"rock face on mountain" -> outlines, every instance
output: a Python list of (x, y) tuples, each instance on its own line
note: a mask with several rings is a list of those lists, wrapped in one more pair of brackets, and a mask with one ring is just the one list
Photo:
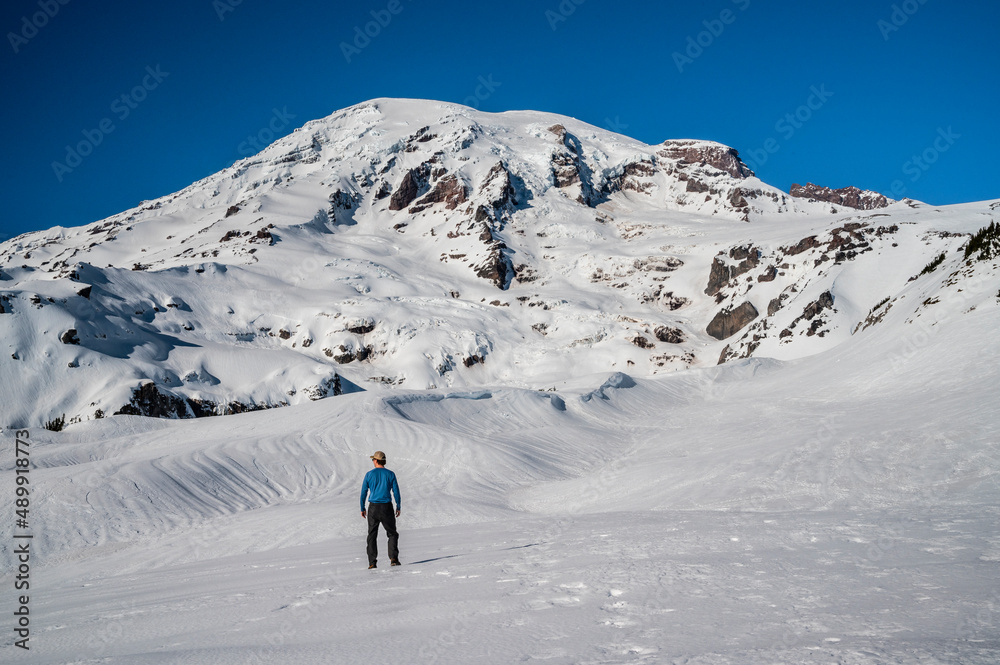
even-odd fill
[(859, 210), (873, 210), (887, 207), (892, 201), (883, 195), (869, 190), (864, 190), (851, 186), (838, 189), (832, 189), (810, 183), (805, 185), (793, 184), (790, 189), (790, 195), (794, 197), (826, 202)]
[(723, 340), (732, 336), (742, 329), (759, 316), (757, 309), (749, 302), (745, 302), (733, 309), (724, 309), (717, 314), (708, 325), (706, 331), (713, 338)]
[(755, 175), (740, 159), (737, 150), (723, 145), (707, 141), (685, 140), (668, 140), (662, 144), (657, 154), (675, 160), (682, 160), (690, 163), (710, 165), (721, 171), (725, 172), (735, 178), (742, 179)]
[[(866, 213), (850, 206), (872, 199), (867, 193), (795, 198), (757, 179), (732, 148), (708, 141), (679, 140), (650, 145), (562, 116), (537, 112), (483, 113), (459, 105), (380, 98), (308, 123), (260, 152), (182, 190), (83, 227), (34, 232), (0, 244), (0, 337), (8, 347), (0, 357), (0, 412), (10, 426), (38, 425), (65, 416), (67, 422), (119, 413), (163, 417), (196, 417), (275, 407), (360, 390), (416, 390), (514, 384), (546, 388), (569, 377), (620, 371), (649, 375), (755, 356), (796, 359), (846, 342), (862, 322), (915, 314), (909, 303), (933, 302), (941, 288), (973, 292), (958, 250), (994, 211), (985, 204), (940, 212), (909, 201)], [(912, 278), (940, 254), (953, 277), (947, 284)], [(878, 301), (905, 296), (882, 307), (881, 318), (864, 314)]]

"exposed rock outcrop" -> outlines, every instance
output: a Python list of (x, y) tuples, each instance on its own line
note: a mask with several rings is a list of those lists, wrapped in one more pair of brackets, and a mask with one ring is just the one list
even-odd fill
[[(512, 281), (516, 276), (516, 271), (508, 254), (509, 250), (504, 242), (494, 239), (487, 242), (488, 248), (486, 259), (474, 268), (477, 276), (489, 280), (501, 290), (508, 289)], [(489, 238), (493, 238), (492, 233)]]
[(315, 386), (304, 389), (303, 391), (311, 400), (315, 401), (330, 396), (338, 396), (344, 394), (344, 388), (341, 377), (336, 372), (333, 376), (322, 380)]
[(727, 173), (733, 177), (741, 179), (753, 176), (754, 172), (747, 167), (739, 157), (738, 151), (727, 146), (709, 141), (687, 140), (669, 140), (663, 143), (657, 154), (661, 156), (693, 163), (707, 164)]
[(790, 297), (788, 293), (782, 293), (779, 297), (772, 299), (769, 303), (767, 312), (769, 317), (772, 316), (779, 311), (783, 307), (784, 301)]
[(617, 192), (630, 191), (651, 194), (655, 184), (650, 179), (660, 171), (652, 156), (635, 159), (635, 161), (630, 161), (621, 166), (621, 171), (616, 174), (609, 174), (600, 185), (599, 198), (606, 198)]
[(831, 309), (834, 303), (834, 299), (830, 291), (826, 291), (815, 301), (806, 306), (804, 309), (802, 317), (807, 320), (811, 320), (825, 309)]
[(759, 264), (760, 251), (755, 247), (750, 245), (731, 248), (729, 254), (731, 258), (741, 262), (730, 269), (730, 279), (733, 279), (748, 272), (754, 268)]
[(359, 345), (355, 347), (348, 348), (347, 346), (342, 344), (338, 348), (340, 352), (336, 354), (331, 351), (326, 355), (333, 357), (334, 361), (341, 364), (347, 364), (355, 361), (362, 362), (368, 359), (373, 355), (374, 351), (372, 345)]
[(794, 256), (813, 249), (821, 249), (824, 253), (817, 261), (827, 261), (832, 253), (836, 262), (851, 260), (863, 253), (872, 251), (871, 242), (866, 236), (880, 237), (887, 233), (895, 233), (899, 227), (880, 227), (876, 229), (865, 224), (854, 222), (832, 229), (829, 233), (829, 239), (821, 239), (816, 236), (808, 236), (792, 246), (780, 248), (782, 252), (788, 256)]
[(742, 329), (759, 316), (758, 310), (747, 300), (735, 309), (724, 309), (717, 314), (709, 324), (706, 331), (709, 335), (719, 340), (727, 339)]
[(342, 189), (338, 189), (328, 197), (330, 204), (327, 214), (330, 221), (336, 224), (354, 224), (353, 212), (358, 206), (362, 199), (361, 195), (356, 192), (346, 191)]
[(583, 150), (580, 141), (561, 124), (557, 124), (548, 129), (559, 138), (563, 149), (556, 151), (551, 158), (552, 177), (556, 188), (565, 189), (575, 185), (579, 185), (579, 192), (576, 197), (576, 201), (592, 207), (596, 203), (593, 188), (593, 184), (590, 170), (583, 158)]
[(427, 180), (430, 174), (429, 164), (425, 163), (416, 168), (408, 170), (399, 184), (390, 197), (389, 209), (395, 211), (407, 208), (427, 187)]
[(805, 306), (802, 314), (792, 321), (788, 328), (780, 333), (779, 338), (784, 339), (792, 336), (798, 324), (804, 321), (808, 321), (809, 325), (805, 332), (806, 337), (816, 335), (822, 337), (828, 332), (824, 328), (827, 324), (827, 320), (822, 314), (827, 310), (834, 310), (834, 297), (830, 291), (825, 291), (814, 301)]
[(655, 347), (655, 344), (642, 335), (637, 335), (629, 340), (636, 346), (643, 349), (650, 349)]
[(652, 162), (646, 161), (639, 161), (630, 163), (625, 165), (620, 183), (620, 189), (648, 193), (651, 188), (651, 184), (642, 180), (644, 178), (648, 178), (654, 176), (657, 171), (656, 167)]
[(774, 281), (778, 275), (778, 271), (777, 266), (771, 265), (760, 275), (758, 276), (757, 281), (761, 283)]
[[(152, 381), (146, 380), (139, 386), (133, 389), (130, 401), (115, 411), (112, 415), (133, 415), (168, 419), (199, 418), (257, 411), (271, 408), (277, 405), (232, 401), (225, 403), (218, 403), (208, 400), (196, 399), (179, 396), (168, 390), (161, 389)], [(305, 389), (310, 398), (314, 400), (331, 395), (342, 395), (345, 390), (340, 376), (335, 374), (321, 381), (318, 385)], [(349, 387), (356, 390), (352, 383)]]
[(682, 344), (685, 340), (683, 333), (680, 329), (666, 326), (660, 326), (655, 329), (654, 334), (657, 339), (662, 342), (674, 344)]
[(375, 328), (375, 320), (368, 318), (349, 323), (346, 328), (347, 331), (354, 334), (363, 335), (372, 332)]
[(731, 259), (740, 262), (730, 267), (722, 255), (715, 257), (711, 267), (708, 284), (705, 290), (706, 295), (716, 295), (726, 286), (728, 282), (748, 272), (759, 265), (761, 252), (753, 245), (732, 247), (728, 254)]
[(449, 174), (438, 181), (432, 189), (409, 209), (409, 213), (416, 213), (426, 209), (437, 203), (444, 203), (447, 210), (453, 210), (467, 200), (467, 189), (464, 183), (455, 174)]
[(838, 189), (833, 189), (810, 183), (805, 185), (793, 184), (789, 192), (791, 196), (817, 201), (823, 201), (834, 204), (861, 210), (871, 210), (888, 207), (893, 201), (880, 193), (869, 190), (864, 190), (851, 186)]
[(199, 415), (213, 415), (210, 413), (205, 413), (200, 409), (194, 409), (189, 405), (189, 401), (174, 394), (161, 392), (153, 382), (147, 381), (134, 389), (130, 402), (117, 410), (113, 415), (137, 415), (160, 418), (186, 418)]
[(716, 257), (713, 261), (709, 277), (708, 285), (705, 290), (705, 294), (713, 296), (717, 294), (727, 284), (730, 277), (730, 269), (723, 259)]
[(497, 162), (488, 173), (478, 191), (484, 196), (486, 204), (495, 209), (518, 205), (517, 192), (513, 182), (514, 178), (503, 162)]
[(505, 163), (500, 161), (493, 166), (478, 189), (475, 198), (481, 202), (476, 207), (474, 215), (474, 223), (486, 223), (492, 230), (501, 231), (504, 227), (516, 208), (521, 202), (521, 198), (530, 198), (530, 192), (526, 191), (522, 182), (509, 171)]
[(789, 247), (782, 248), (783, 252), (788, 255), (796, 255), (820, 246), (820, 244), (816, 236), (809, 236), (799, 241), (797, 244)]

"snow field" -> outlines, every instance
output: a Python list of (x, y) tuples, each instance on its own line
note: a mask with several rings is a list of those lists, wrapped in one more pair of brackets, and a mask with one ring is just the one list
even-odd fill
[[(997, 308), (933, 325), (903, 362), (886, 351), (889, 334), (796, 362), (750, 360), (648, 380), (616, 375), (573, 379), (551, 392), (510, 389), (353, 394), (278, 410), (190, 421), (117, 417), (76, 425), (59, 434), (32, 430), (36, 546), (31, 663), (140, 663), (369, 662), (373, 657), (419, 663), (515, 662), (582, 663), (993, 663), (1000, 651), (996, 617), (1000, 556), (995, 368), (980, 361), (995, 352), (978, 341), (995, 325)], [(367, 572), (357, 490), (373, 449), (385, 449), (402, 485), (401, 568), (386, 568), (384, 534), (380, 569)], [(8, 645), (0, 650), (2, 663), (22, 657)]]
[[(42, 575), (34, 607), (39, 628), (33, 639), (32, 663), (252, 663), (282, 660), (306, 663), (361, 663), (376, 658), (418, 663), (509, 662), (585, 663), (995, 663), (998, 644), (991, 613), (997, 566), (974, 556), (996, 525), (997, 511), (978, 508), (921, 514), (885, 512), (759, 513), (648, 511), (536, 517), (402, 531), (404, 566), (365, 571), (362, 528), (351, 538), (95, 577), (51, 579)], [(7, 646), (3, 662), (18, 662)]]

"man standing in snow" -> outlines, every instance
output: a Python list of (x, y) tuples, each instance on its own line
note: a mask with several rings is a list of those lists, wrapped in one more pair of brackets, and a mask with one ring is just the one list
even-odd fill
[[(386, 457), (382, 451), (377, 451), (371, 456), (374, 468), (365, 475), (361, 491), (361, 516), (368, 519), (367, 553), (369, 561), (369, 569), (376, 569), (378, 525), (382, 524), (388, 537), (388, 546), (390, 562), (393, 566), (400, 565), (398, 558), (398, 533), (396, 529), (395, 518), (400, 516), (400, 493), (395, 474), (391, 470), (385, 469)], [(391, 495), (395, 500), (396, 508), (393, 514)], [(366, 512), (365, 499), (369, 497), (370, 491), (370, 501)]]

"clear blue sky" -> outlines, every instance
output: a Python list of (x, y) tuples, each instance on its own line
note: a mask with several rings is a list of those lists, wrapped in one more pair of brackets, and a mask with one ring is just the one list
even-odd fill
[[(941, 204), (1000, 197), (996, 166), (1000, 148), (1000, 4), (994, 1), (846, 0), (836, 3), (747, 0), (661, 3), (595, 0), (510, 1), (503, 3), (401, 0), (343, 2), (239, 0), (176, 0), (164, 3), (57, 0), (8, 0), (0, 11), (2, 74), (3, 213), (0, 217), (0, 239), (37, 229), (85, 224), (179, 189), (248, 155), (247, 137), (283, 136), (305, 122), (370, 98), (389, 96), (472, 102), (485, 111), (532, 109), (563, 113), (655, 144), (669, 138), (706, 138), (737, 147), (763, 180), (786, 190), (792, 183), (810, 181), (834, 187), (853, 185)], [(83, 156), (66, 154), (82, 144)], [(374, 37), (357, 38), (367, 28)]]

